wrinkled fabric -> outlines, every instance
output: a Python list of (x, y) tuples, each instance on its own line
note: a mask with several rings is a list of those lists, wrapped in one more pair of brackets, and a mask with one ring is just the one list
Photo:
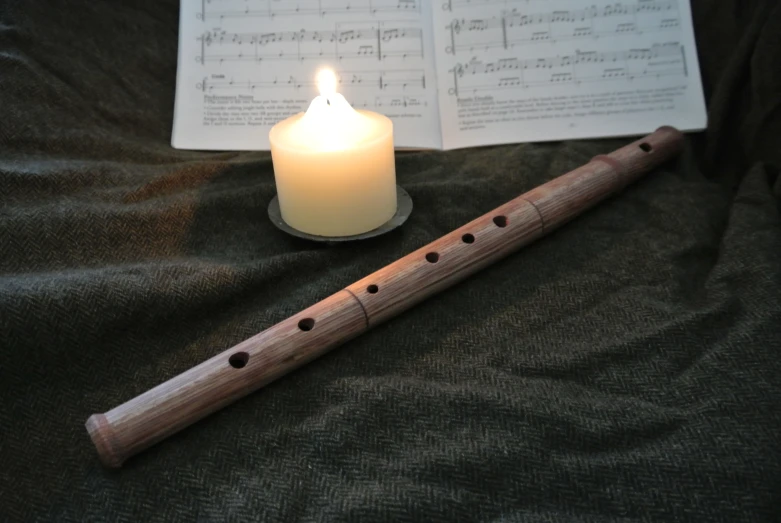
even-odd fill
[(414, 211), (403, 228), (376, 239), (331, 247), (289, 237), (270, 224), (266, 209), (275, 192), (271, 159), (266, 152), (186, 152), (170, 148), (177, 56), (178, 2), (5, 0), (0, 1), (0, 498), (0, 520), (57, 522), (280, 521), (778, 522), (781, 503), (781, 154), (781, 8), (776, 1), (693, 0), (693, 11), (710, 122), (707, 131), (688, 135), (685, 154), (563, 228), (131, 459), (118, 472), (102, 468), (83, 424), (92, 413), (106, 412), (540, 184), (628, 143), (630, 139), (588, 140), (397, 154), (398, 181), (414, 199)]

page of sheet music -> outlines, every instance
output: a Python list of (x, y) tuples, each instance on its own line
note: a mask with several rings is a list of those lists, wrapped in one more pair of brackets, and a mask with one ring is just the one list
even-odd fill
[(706, 127), (706, 114), (688, 0), (630, 0), (621, 2), (601, 0), (441, 0), (434, 5), (433, 18), (437, 56), (438, 86), (444, 148), (454, 148), (494, 144), (644, 134), (666, 124), (685, 130), (697, 130)]
[(395, 146), (400, 147), (441, 148), (431, 14), (426, 0), (181, 0), (180, 36), (175, 115), (172, 142), (174, 148), (212, 150), (269, 150), (268, 133), (274, 124), (306, 109), (318, 93), (315, 83), (316, 72), (322, 67), (330, 67), (336, 72), (340, 82), (338, 90), (356, 108), (380, 112), (393, 119)]

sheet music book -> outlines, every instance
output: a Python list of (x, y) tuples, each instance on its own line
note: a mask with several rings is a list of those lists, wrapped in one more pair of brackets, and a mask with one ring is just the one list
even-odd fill
[(317, 93), (314, 76), (321, 67), (331, 67), (339, 77), (339, 91), (355, 108), (381, 112), (393, 120), (396, 147), (446, 149), (513, 143), (646, 134), (665, 124), (687, 131), (705, 129), (707, 121), (689, 0), (411, 0), (182, 0), (175, 112), (172, 139), (174, 148), (205, 150), (269, 150), (268, 132), (275, 123), (306, 109)]

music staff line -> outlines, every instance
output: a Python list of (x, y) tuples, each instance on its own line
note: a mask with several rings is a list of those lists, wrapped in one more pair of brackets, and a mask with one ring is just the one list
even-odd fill
[(381, 109), (391, 108), (392, 109), (428, 107), (428, 102), (425, 98), (415, 96), (403, 95), (401, 96), (376, 96), (372, 99), (348, 98), (348, 103), (355, 109), (366, 109), (370, 108)]
[[(464, 7), (482, 7), (496, 5), (502, 5), (507, 6), (519, 4), (529, 5), (530, 0), (445, 0), (442, 5), (442, 10), (448, 12), (452, 12), (456, 9)], [(628, 9), (620, 2), (615, 2), (610, 5), (619, 10)], [(637, 0), (642, 3), (645, 2), (651, 3), (653, 0)]]
[[(404, 59), (410, 57), (421, 58), (425, 55), (422, 30), (418, 27), (397, 27), (398, 22), (391, 22), (390, 27), (384, 22), (350, 29), (340, 29), (350, 24), (337, 24), (336, 30), (312, 31), (303, 30), (267, 33), (229, 33), (225, 31), (206, 32), (197, 38), (201, 45), (201, 54), (196, 57), (197, 63), (234, 61), (291, 60), (303, 61), (308, 58), (334, 58), (340, 60), (347, 58), (368, 58), (382, 61), (394, 56)], [(238, 52), (234, 54), (206, 53), (214, 46), (237, 48)], [(291, 42), (296, 44), (294, 49), (284, 45), (274, 46)]]
[[(465, 91), (469, 92), (546, 85), (558, 83), (575, 83), (612, 80), (623, 78), (657, 77), (675, 75), (688, 76), (684, 46), (677, 43), (657, 45), (644, 49), (633, 49), (611, 52), (583, 52), (577, 51), (572, 55), (526, 59), (512, 58), (502, 59), (489, 63), (475, 61), (465, 64), (458, 64), (448, 71), (453, 75), (453, 87), (448, 90), (449, 95), (458, 96)], [(481, 78), (475, 86), (466, 81), (467, 77), (503, 73), (494, 83), (484, 83)], [(641, 70), (632, 71), (630, 67), (631, 62), (645, 65)], [(596, 66), (584, 71), (578, 71), (578, 65)], [(659, 63), (652, 62), (659, 59), (664, 59)]]
[(445, 0), (442, 5), (442, 10), (451, 12), (455, 9), (463, 7), (469, 7), (478, 6), (480, 7), (494, 5), (527, 4), (528, 6), (529, 0)]
[(423, 107), (427, 107), (428, 103), (426, 99), (413, 96), (404, 95), (402, 96), (378, 96), (374, 98), (373, 104), (366, 101), (362, 102), (358, 100), (350, 101), (350, 104), (355, 108), (363, 108), (372, 107), (381, 108), (388, 107), (392, 108)]
[[(562, 10), (532, 14), (522, 14), (512, 11), (490, 19), (455, 19), (446, 27), (450, 32), (451, 45), (446, 47), (446, 53), (454, 55), (460, 50), (499, 48), (509, 49), (516, 44), (546, 41), (550, 42), (599, 38), (600, 36), (663, 31), (680, 27), (677, 0), (649, 1), (635, 6), (623, 7), (619, 4), (606, 6), (600, 10), (595, 6), (585, 9), (572, 11)], [(610, 29), (601, 30), (596, 27), (595, 20), (608, 19), (615, 17), (629, 15), (635, 19), (631, 22), (620, 22)], [(663, 18), (653, 23), (642, 23), (642, 14), (660, 13), (664, 11), (673, 11), (677, 14), (673, 17)], [(555, 25), (578, 23), (583, 25), (566, 28), (558, 34), (554, 31)], [(496, 38), (480, 41), (474, 41), (476, 36), (487, 33), (496, 34)], [(463, 36), (472, 39), (467, 43), (458, 43), (463, 31)], [(540, 26), (541, 30), (534, 30), (534, 26)]]
[[(395, 70), (393, 71), (335, 71), (337, 78), (338, 84), (344, 88), (360, 88), (367, 87), (381, 91), (392, 90), (426, 90), (426, 79), (424, 70)], [(255, 89), (288, 88), (316, 87), (316, 83), (313, 79), (302, 80), (290, 75), (285, 78), (275, 77), (271, 79), (250, 79), (242, 80), (226, 79), (219, 77), (210, 79), (206, 77), (196, 85), (197, 89), (205, 92), (212, 92), (216, 90), (245, 90), (253, 93)]]
[(283, 3), (276, 3), (272, 0), (254, 0), (258, 7), (250, 8), (248, 4), (242, 9), (211, 10), (207, 8), (213, 3), (222, 4), (231, 0), (202, 0), (201, 11), (196, 14), (196, 18), (203, 21), (214, 19), (222, 20), (226, 18), (259, 17), (273, 19), (277, 17), (311, 16), (316, 15), (322, 17), (333, 14), (345, 14), (358, 13), (374, 15), (388, 13), (413, 12), (420, 13), (420, 0), (287, 0)]

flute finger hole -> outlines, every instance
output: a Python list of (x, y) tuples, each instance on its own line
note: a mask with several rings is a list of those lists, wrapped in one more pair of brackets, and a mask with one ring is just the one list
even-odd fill
[(245, 352), (237, 352), (239, 353), (232, 354), (229, 358), (229, 364), (233, 367), (238, 369), (244, 367), (247, 363), (249, 358), (249, 354)]
[(300, 320), (298, 324), (299, 329), (303, 331), (309, 331), (314, 327), (315, 321), (314, 319), (310, 318), (307, 318)]
[(645, 142), (644, 142), (639, 145), (639, 147), (640, 149), (647, 153), (649, 153), (652, 151), (652, 147), (649, 143)]
[(428, 262), (432, 263), (436, 263), (439, 259), (439, 254), (435, 252), (429, 252), (431, 253), (427, 253), (425, 257)]
[(369, 292), (371, 294), (375, 294), (377, 293), (379, 289), (377, 285), (372, 284), (367, 287), (367, 292)]
[(493, 223), (494, 221), (495, 225), (501, 228), (506, 227), (508, 221), (506, 216), (497, 216), (493, 218)]
[(474, 235), (467, 233), (462, 236), (462, 241), (465, 243), (469, 244), (474, 243), (475, 239)]

